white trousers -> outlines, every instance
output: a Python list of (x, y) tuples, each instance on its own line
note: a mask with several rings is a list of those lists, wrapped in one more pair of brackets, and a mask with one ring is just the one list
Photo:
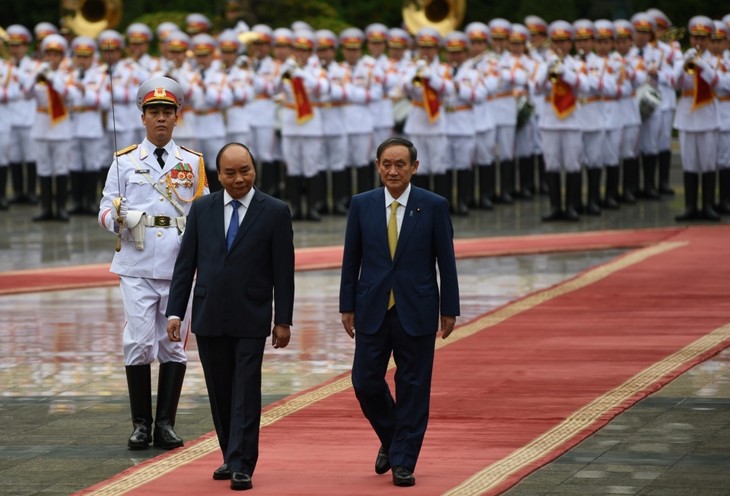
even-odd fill
[(74, 145), (71, 149), (71, 159), (68, 167), (70, 171), (77, 172), (85, 171), (88, 172), (95, 172), (101, 170), (103, 167), (108, 166), (109, 158), (112, 154), (106, 137), (99, 138), (74, 138)]
[(496, 134), (495, 128), (492, 128), (485, 131), (477, 133), (476, 138), (475, 164), (480, 165), (494, 164), (495, 160)]
[(580, 172), (581, 168), (582, 145), (582, 132), (577, 130), (550, 130), (542, 129), (543, 156), (545, 161), (546, 171), (553, 172), (559, 172), (563, 168), (567, 173), (576, 172)]
[(123, 349), (125, 365), (139, 365), (150, 364), (156, 359), (161, 363), (172, 362), (187, 363), (185, 348), (188, 335), (188, 317), (181, 322), (181, 342), (171, 342), (167, 335), (167, 326), (168, 320), (165, 314), (169, 296), (170, 280), (164, 280), (125, 276), (120, 276), (120, 288), (126, 320), (123, 333)]
[(68, 167), (71, 157), (71, 148), (73, 143), (71, 140), (55, 141), (35, 139), (35, 150), (38, 176), (43, 177), (60, 176), (68, 174)]
[(470, 170), (473, 162), (474, 153), (476, 146), (476, 141), (475, 136), (447, 136), (447, 163), (449, 169), (458, 170)]
[(683, 131), (679, 131), (679, 140), (683, 170), (687, 172), (702, 173), (715, 171), (717, 164), (717, 145), (718, 131), (703, 131), (697, 132)]
[(292, 176), (302, 176), (309, 178), (316, 176), (320, 169), (320, 165), (323, 159), (323, 138), (320, 136), (282, 136), (282, 152), (287, 168), (287, 175)]
[(34, 162), (35, 158), (33, 143), (31, 136), (31, 127), (13, 127), (11, 130), (11, 140), (9, 146), (9, 159), (10, 163)]

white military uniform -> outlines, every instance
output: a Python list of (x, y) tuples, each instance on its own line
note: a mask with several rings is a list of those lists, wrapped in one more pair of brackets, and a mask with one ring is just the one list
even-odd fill
[(108, 159), (109, 144), (105, 135), (103, 125), (102, 112), (110, 109), (111, 94), (109, 90), (108, 76), (106, 70), (106, 65), (92, 65), (92, 66), (82, 74), (77, 70), (73, 75), (74, 81), (83, 88), (73, 103), (71, 116), (73, 127), (73, 133), (76, 144), (72, 151), (72, 159), (69, 167), (69, 171), (82, 171), (95, 172), (101, 170)]
[[(12, 128), (11, 133), (12, 137), (8, 151), (10, 163), (35, 162), (35, 156), (30, 133), (35, 117), (36, 106), (32, 93), (21, 91), (20, 97), (10, 102), (9, 107), (9, 112)], [(21, 88), (29, 88), (38, 68), (40, 62), (26, 56), (17, 62), (13, 70)]]
[[(140, 211), (147, 214), (139, 221), (144, 224), (143, 249), (139, 251), (129, 229), (123, 229), (121, 250), (114, 255), (110, 271), (119, 275), (126, 322), (123, 338), (125, 365), (147, 365), (157, 359), (162, 363), (170, 361), (186, 363), (185, 349), (186, 335), (181, 336), (182, 342), (171, 342), (166, 335), (167, 321), (165, 314), (174, 265), (182, 235), (183, 226), (180, 221), (188, 212), (196, 193), (206, 194), (205, 179), (200, 167), (201, 156), (179, 146), (172, 140), (165, 145), (164, 164), (162, 170), (154, 153), (155, 146), (146, 139), (141, 144), (121, 151), (110, 166), (100, 206), (99, 221), (101, 227), (111, 232), (118, 232), (118, 225), (112, 217), (112, 201), (119, 196), (126, 198), (130, 211)], [(168, 198), (173, 197), (184, 210), (179, 212)], [(164, 191), (163, 195), (151, 185), (146, 175)], [(180, 328), (185, 332), (188, 326), (184, 325)]]
[(199, 72), (200, 77), (195, 79), (203, 92), (203, 98), (197, 101), (193, 98), (193, 110), (195, 114), (195, 128), (198, 145), (206, 160), (207, 168), (211, 171), (215, 171), (215, 157), (225, 143), (226, 137), (226, 128), (224, 118), (224, 109), (229, 108), (233, 101), (233, 94), (231, 88), (228, 84), (226, 74), (212, 66)]

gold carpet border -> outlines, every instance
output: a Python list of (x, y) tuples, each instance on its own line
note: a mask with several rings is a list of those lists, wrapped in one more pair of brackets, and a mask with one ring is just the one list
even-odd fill
[[(588, 271), (578, 277), (510, 304), (486, 316), (458, 329), (448, 340), (437, 340), (436, 347), (440, 348), (470, 336), (483, 329), (496, 325), (513, 316), (530, 309), (548, 300), (571, 292), (591, 284), (629, 266), (656, 255), (687, 244), (687, 242), (663, 242), (653, 246), (639, 250), (617, 260)], [(205, 456), (218, 449), (217, 437), (215, 436), (191, 447), (183, 449), (157, 462), (150, 463), (137, 470), (87, 494), (102, 496), (121, 495), (156, 479), (184, 465)], [(351, 387), (351, 379), (349, 375), (306, 393), (298, 396), (262, 413), (261, 427), (266, 427), (289, 415)], [(388, 368), (395, 367), (392, 358)]]

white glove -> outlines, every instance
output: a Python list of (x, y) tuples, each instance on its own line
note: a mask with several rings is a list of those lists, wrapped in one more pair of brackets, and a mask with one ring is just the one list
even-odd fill
[(306, 71), (302, 68), (297, 68), (293, 70), (292, 75), (293, 77), (304, 78), (306, 75)]
[(432, 76), (432, 72), (430, 68), (431, 67), (425, 67), (425, 68), (421, 70), (421, 77), (424, 79), (430, 79)]
[[(111, 214), (114, 221), (118, 222), (121, 217), (122, 223), (126, 222), (127, 216), (129, 211), (129, 207), (127, 199), (123, 197), (119, 198), (115, 198), (112, 202)], [(117, 204), (119, 204), (119, 208), (117, 211)]]
[(696, 48), (691, 48), (686, 51), (684, 55), (685, 61), (689, 61), (697, 56), (697, 52)]

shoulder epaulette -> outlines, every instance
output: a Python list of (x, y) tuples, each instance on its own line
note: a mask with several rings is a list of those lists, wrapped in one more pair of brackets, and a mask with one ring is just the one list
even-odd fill
[(130, 152), (136, 149), (139, 145), (135, 144), (127, 147), (116, 152), (116, 156), (121, 156)]
[(189, 152), (199, 156), (202, 157), (203, 155), (203, 153), (198, 151), (193, 150), (185, 146), (181, 145), (179, 145), (180, 147), (181, 148)]

